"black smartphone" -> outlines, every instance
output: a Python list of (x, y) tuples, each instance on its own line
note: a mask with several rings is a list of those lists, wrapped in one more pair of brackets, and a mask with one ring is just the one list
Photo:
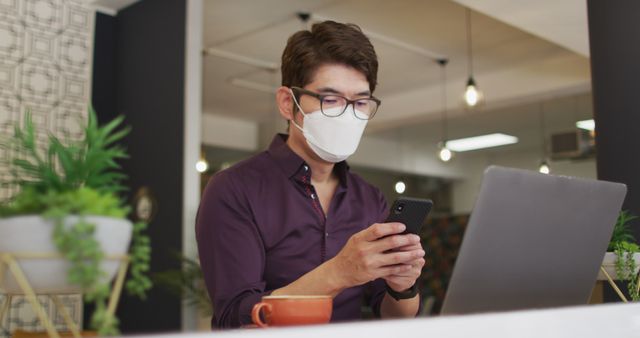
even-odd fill
[(423, 199), (404, 197), (402, 197), (395, 200), (390, 209), (386, 222), (397, 222), (405, 224), (406, 229), (403, 234), (411, 233), (420, 235), (421, 228), (433, 205), (432, 201), (428, 199)]

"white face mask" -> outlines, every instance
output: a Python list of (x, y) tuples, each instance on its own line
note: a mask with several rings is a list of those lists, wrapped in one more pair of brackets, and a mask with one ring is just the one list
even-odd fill
[[(319, 110), (306, 115), (298, 103), (293, 92), (291, 92), (294, 102), (304, 117), (304, 128), (296, 124), (294, 120), (291, 121), (304, 135), (309, 146), (319, 157), (326, 161), (334, 163), (340, 162), (346, 159), (354, 153), (358, 146), (362, 135), (368, 121), (356, 118), (354, 111), (353, 104), (349, 105), (346, 110), (339, 117), (327, 117)], [(340, 108), (334, 108), (329, 111), (340, 110)]]

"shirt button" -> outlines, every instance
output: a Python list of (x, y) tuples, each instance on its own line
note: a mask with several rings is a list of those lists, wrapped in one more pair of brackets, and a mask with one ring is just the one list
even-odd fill
[(317, 198), (315, 197), (317, 196), (313, 193), (309, 196), (313, 199)]
[(325, 237), (329, 237), (329, 233), (327, 231), (325, 234)]

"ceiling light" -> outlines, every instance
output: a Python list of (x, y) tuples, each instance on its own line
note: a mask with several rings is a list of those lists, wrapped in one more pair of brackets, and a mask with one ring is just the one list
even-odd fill
[(464, 95), (464, 100), (466, 104), (470, 107), (474, 107), (475, 106), (482, 100), (483, 96), (483, 95), (477, 88), (474, 79), (470, 76), (467, 83), (466, 89)]
[(489, 148), (517, 143), (518, 139), (517, 137), (500, 133), (495, 133), (486, 135), (472, 137), (447, 141), (445, 145), (445, 149), (447, 148), (456, 152), (462, 152), (486, 148)]
[(405, 192), (406, 188), (406, 184), (402, 181), (398, 181), (395, 185), (395, 190), (398, 194), (402, 194)]
[(465, 104), (470, 107), (474, 107), (483, 100), (483, 94), (478, 88), (473, 77), (473, 64), (472, 43), (471, 20), (471, 13), (469, 9), (470, 8), (466, 8), (465, 16), (466, 22), (466, 29), (467, 51), (468, 73), (468, 78), (465, 90), (463, 97)]
[(578, 121), (576, 123), (576, 127), (582, 129), (592, 131), (596, 130), (595, 129), (595, 121), (592, 119), (588, 119), (590, 120), (586, 120)]
[(542, 161), (538, 169), (539, 172), (543, 174), (550, 174), (550, 168), (549, 164), (545, 161)]
[(540, 131), (541, 145), (542, 149), (541, 150), (542, 160), (538, 169), (539, 172), (543, 174), (550, 174), (550, 166), (546, 160), (547, 156), (547, 147), (545, 127), (545, 119), (544, 102), (540, 102), (539, 110), (540, 122)]
[(441, 161), (446, 162), (450, 161), (452, 159), (453, 155), (453, 154), (450, 149), (449, 149), (445, 146), (443, 147), (442, 147), (438, 153), (438, 156)]
[(209, 167), (209, 165), (206, 159), (202, 158), (201, 159), (197, 161), (195, 166), (196, 170), (200, 173), (203, 173), (207, 171)]
[(452, 160), (453, 154), (450, 149), (447, 148), (448, 131), (447, 118), (447, 87), (446, 66), (448, 63), (448, 59), (440, 59), (436, 62), (441, 66), (442, 74), (442, 141), (438, 145), (439, 150), (438, 153), (438, 157), (441, 161), (446, 162)]

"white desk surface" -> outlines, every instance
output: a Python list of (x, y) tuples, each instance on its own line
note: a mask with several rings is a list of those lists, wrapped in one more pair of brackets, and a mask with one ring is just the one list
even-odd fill
[[(441, 338), (457, 337), (472, 338), (487, 337), (528, 337), (535, 338), (546, 337), (579, 337), (583, 338), (596, 337), (640, 337), (640, 303), (593, 305), (556, 309), (519, 311), (515, 312), (459, 316), (436, 317), (396, 320), (382, 320), (314, 326), (305, 326), (290, 328), (243, 329), (202, 333), (174, 333), (166, 336), (177, 336), (184, 338), (221, 337), (225, 338), (242, 337), (254, 337), (265, 338), (272, 337), (285, 338), (289, 337), (302, 338), (345, 338), (349, 337), (384, 338), (427, 337)], [(162, 337), (166, 335), (144, 336), (145, 337)]]

